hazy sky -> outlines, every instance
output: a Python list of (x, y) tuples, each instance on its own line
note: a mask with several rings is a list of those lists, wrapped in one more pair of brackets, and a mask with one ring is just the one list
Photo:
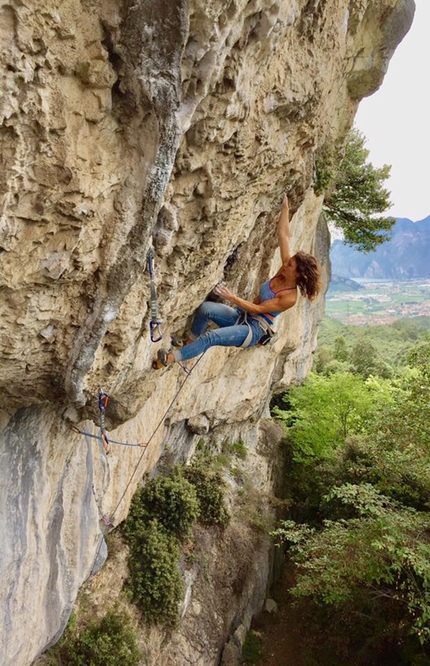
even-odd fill
[(415, 0), (416, 8), (414, 20), (410, 30), (396, 50), (390, 62), (388, 71), (381, 87), (376, 93), (361, 102), (355, 121), (356, 125), (368, 139), (366, 146), (370, 151), (369, 159), (376, 166), (392, 164), (391, 177), (386, 183), (386, 187), (391, 193), (392, 208), (386, 212), (397, 217), (405, 217), (417, 221), (430, 215), (430, 61), (428, 40), (430, 32), (430, 0)]

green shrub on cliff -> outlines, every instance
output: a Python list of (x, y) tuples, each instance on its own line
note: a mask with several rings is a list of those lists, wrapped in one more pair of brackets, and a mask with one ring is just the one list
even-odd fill
[(76, 621), (71, 620), (60, 642), (46, 655), (49, 663), (54, 666), (137, 666), (141, 663), (142, 655), (138, 645), (135, 631), (127, 617), (114, 611), (108, 611), (101, 620), (93, 621), (83, 629), (78, 628)]
[(221, 474), (200, 462), (197, 461), (187, 467), (185, 467), (183, 473), (186, 479), (192, 484), (195, 489), (200, 508), (199, 522), (207, 526), (211, 526), (216, 525), (224, 527), (229, 523), (229, 515), (224, 504), (224, 483)]
[(200, 512), (199, 502), (194, 487), (183, 475), (176, 473), (168, 476), (160, 476), (151, 480), (139, 491), (134, 496), (126, 523), (124, 524), (123, 531), (129, 542), (134, 540), (136, 531), (139, 536), (140, 526), (155, 518), (158, 522), (168, 533), (176, 536), (180, 539), (187, 538)]
[(167, 625), (174, 625), (177, 619), (178, 608), (183, 592), (181, 577), (178, 566), (180, 554), (180, 540), (187, 538), (200, 512), (199, 504), (194, 486), (180, 474), (174, 474), (170, 476), (160, 476), (149, 481), (133, 498), (129, 514), (122, 528), (123, 533), (130, 547), (129, 569), (130, 575), (127, 585), (132, 599), (140, 609), (149, 624), (163, 623)]
[(162, 623), (172, 627), (176, 623), (178, 614), (178, 606), (183, 596), (183, 587), (178, 565), (180, 550), (178, 539), (170, 534), (156, 520), (152, 520), (146, 524), (141, 522), (134, 532), (129, 562), (130, 576), (128, 583), (131, 599), (141, 610), (146, 621), (150, 624)]
[(127, 586), (132, 600), (139, 608), (148, 624), (160, 623), (171, 626), (176, 623), (178, 615), (178, 607), (183, 595), (183, 588), (179, 565), (179, 560), (181, 553), (181, 542), (189, 538), (197, 520), (208, 526), (216, 525), (224, 528), (230, 518), (224, 506), (224, 485), (221, 475), (212, 469), (207, 462), (195, 461), (191, 466), (185, 467), (181, 465), (176, 466), (170, 475), (154, 478), (136, 493), (132, 501), (129, 514), (122, 528), (122, 532), (130, 548), (129, 566), (130, 574)]

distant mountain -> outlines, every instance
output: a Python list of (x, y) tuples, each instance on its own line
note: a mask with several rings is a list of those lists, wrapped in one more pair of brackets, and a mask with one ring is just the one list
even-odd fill
[(342, 277), (333, 274), (330, 281), (329, 288), (330, 292), (350, 292), (365, 289), (365, 287), (354, 280)]
[(357, 251), (339, 240), (335, 240), (331, 247), (332, 275), (349, 278), (390, 279), (397, 279), (430, 278), (430, 215), (420, 222), (414, 222), (406, 218), (396, 218), (396, 223), (392, 230), (392, 237), (390, 241), (384, 243), (373, 252), (365, 254)]

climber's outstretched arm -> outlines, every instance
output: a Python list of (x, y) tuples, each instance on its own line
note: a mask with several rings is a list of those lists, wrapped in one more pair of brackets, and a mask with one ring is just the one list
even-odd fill
[(278, 224), (278, 238), (282, 261), (283, 265), (291, 258), (290, 245), (290, 235), (289, 212), (288, 196), (284, 193)]
[(225, 285), (220, 284), (215, 287), (214, 292), (217, 295), (239, 307), (246, 312), (252, 315), (256, 315), (260, 314), (285, 311), (295, 304), (297, 297), (296, 290), (285, 292), (272, 299), (264, 301), (258, 304), (241, 298), (233, 294)]

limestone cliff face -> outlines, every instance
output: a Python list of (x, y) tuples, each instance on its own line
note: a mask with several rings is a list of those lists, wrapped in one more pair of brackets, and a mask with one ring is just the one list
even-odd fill
[(149, 342), (147, 250), (155, 246), (158, 293), (165, 337), (184, 330), (193, 311), (221, 278), (244, 297), (251, 297), (277, 265), (274, 226), (283, 189), (289, 191), (293, 212), (293, 248), (316, 253), (326, 268), (328, 249), (320, 214), (322, 200), (312, 190), (314, 155), (327, 143), (340, 145), (353, 120), (358, 101), (380, 86), (392, 53), (412, 21), (414, 0), (203, 0), (93, 0), (0, 1), (0, 6), (1, 82), (0, 115), (1, 170), (0, 175), (1, 214), (0, 247), (1, 321), (0, 413), (2, 513), (1, 576), (1, 664), (26, 665), (62, 631), (78, 589), (91, 570), (100, 542), (97, 505), (116, 524), (125, 517), (131, 496), (143, 473), (153, 468), (167, 443), (182, 457), (180, 429), (242, 428), (252, 415), (257, 422), (272, 391), (304, 377), (309, 369), (323, 300), (311, 305), (303, 301), (280, 318), (278, 338), (270, 347), (247, 350), (211, 350), (198, 365), (147, 450), (115, 447), (108, 459), (69, 428), (71, 420), (94, 430), (98, 386), (112, 394), (108, 425), (118, 441), (148, 442), (184, 378), (179, 367), (156, 373), (150, 366), (156, 347)]

